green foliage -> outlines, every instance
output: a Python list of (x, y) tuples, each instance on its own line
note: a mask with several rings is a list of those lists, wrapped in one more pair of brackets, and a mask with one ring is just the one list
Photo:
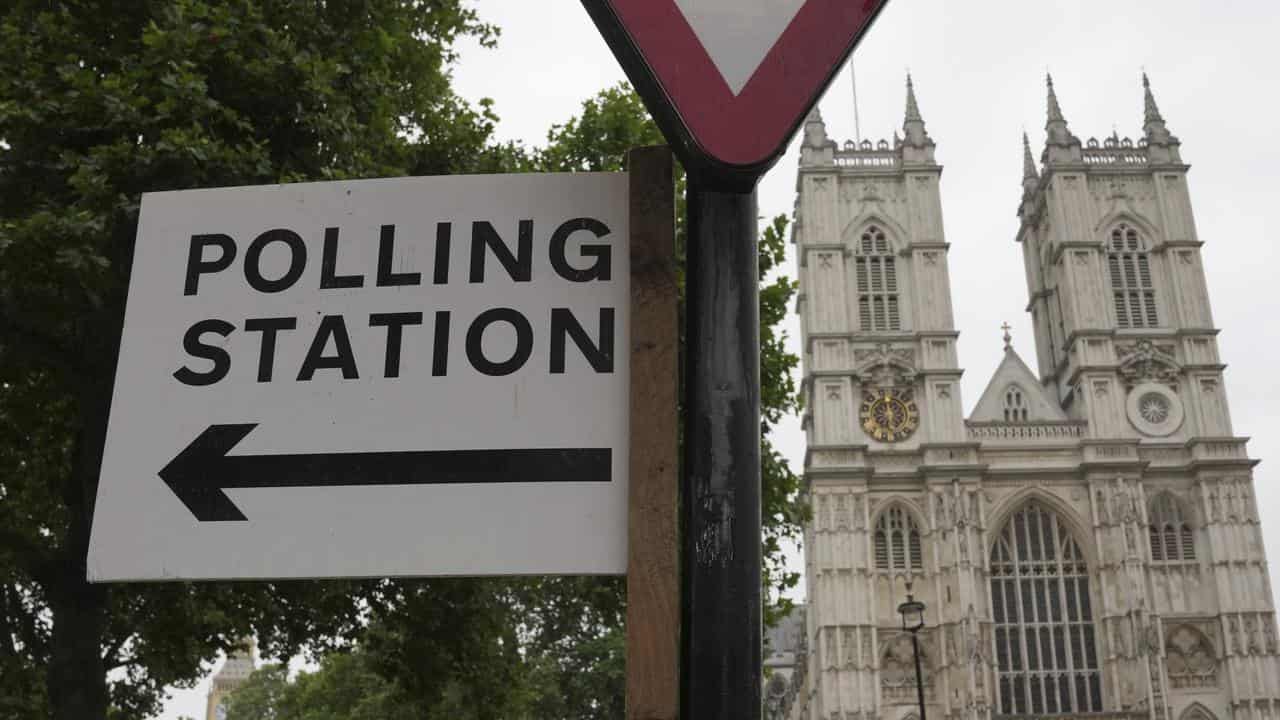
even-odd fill
[(256, 671), (229, 699), (227, 706), (227, 720), (419, 720), (423, 717), (397, 686), (369, 668), (366, 655), (358, 653), (335, 653), (326, 657), (321, 668), (313, 673), (302, 672), (290, 683), (286, 666), (268, 665)]
[[(155, 713), (164, 686), (194, 682), (206, 660), (252, 628), (268, 653), (289, 655), (306, 645), (321, 651), (363, 628), (369, 607), (392, 606), (401, 586), (383, 582), (337, 583), (149, 584), (118, 588), (86, 585), (84, 561), (140, 196), (154, 190), (359, 177), (491, 170), (507, 166), (520, 153), (489, 144), (494, 118), (486, 104), (471, 108), (451, 91), (449, 73), (455, 40), (467, 35), (491, 44), (497, 34), (459, 0), (331, 0), (325, 3), (245, 0), (142, 2), (12, 0), (0, 14), (0, 716), (69, 718), (142, 717)], [(470, 617), (454, 617), (459, 633), (473, 627)]]
[[(253, 631), (267, 656), (288, 657), (304, 649), (323, 661), (319, 671), (290, 683), (276, 670), (257, 678), (266, 702), (294, 702), (300, 717), (611, 718), (620, 716), (624, 595), (618, 579), (556, 578), (501, 581), (471, 580), (87, 585), (84, 565), (141, 193), (159, 190), (395, 175), (526, 170), (617, 170), (628, 147), (662, 142), (637, 97), (624, 87), (610, 89), (585, 103), (581, 115), (551, 131), (547, 148), (534, 152), (490, 142), (495, 118), (487, 101), (473, 108), (452, 93), (449, 74), (456, 40), (466, 35), (492, 44), (498, 31), (480, 21), (464, 0), (276, 0), (178, 0), (151, 2), (12, 0), (0, 7), (0, 717), (53, 717), (66, 720), (145, 717), (157, 712), (165, 686), (192, 684), (210, 659)], [(761, 312), (767, 582), (777, 590), (796, 581), (781, 570), (779, 540), (796, 531), (798, 481), (767, 443), (769, 429), (794, 403), (788, 372), (794, 364), (775, 329), (795, 289), (788, 281), (762, 275)], [(785, 220), (779, 218), (762, 232), (760, 267), (768, 275), (782, 258)]]

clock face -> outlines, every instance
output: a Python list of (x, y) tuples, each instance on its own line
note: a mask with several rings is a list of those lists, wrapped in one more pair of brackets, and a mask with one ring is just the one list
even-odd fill
[(863, 430), (869, 437), (882, 442), (892, 443), (904, 440), (912, 435), (919, 425), (919, 412), (911, 390), (899, 388), (879, 388), (864, 391), (859, 416)]

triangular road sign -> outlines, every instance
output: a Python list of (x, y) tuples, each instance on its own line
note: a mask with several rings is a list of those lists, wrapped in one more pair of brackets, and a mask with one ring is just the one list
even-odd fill
[(718, 179), (734, 179), (751, 183), (772, 164), (887, 0), (583, 0), (585, 6), (688, 170)]

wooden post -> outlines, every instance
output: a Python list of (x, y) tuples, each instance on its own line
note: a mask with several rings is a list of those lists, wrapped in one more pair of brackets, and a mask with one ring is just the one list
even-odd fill
[(631, 374), (630, 407), (631, 430), (626, 639), (626, 720), (674, 720), (678, 717), (680, 669), (679, 664), (680, 610), (677, 496), (677, 347), (678, 317), (674, 236), (675, 204), (672, 154), (666, 146), (632, 148), (627, 159), (630, 181), (631, 335)]

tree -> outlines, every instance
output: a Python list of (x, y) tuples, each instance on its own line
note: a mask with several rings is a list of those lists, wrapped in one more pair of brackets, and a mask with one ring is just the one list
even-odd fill
[[(0, 15), (0, 713), (84, 720), (153, 714), (166, 685), (193, 682), (203, 662), (253, 628), (271, 655), (291, 655), (304, 644), (322, 649), (362, 628), (368, 614), (420, 589), (410, 582), (149, 584), (121, 588), (86, 584), (85, 561), (141, 193), (154, 190), (493, 169), (510, 163), (513, 152), (489, 144), (494, 118), (487, 106), (470, 107), (452, 92), (449, 74), (457, 38), (468, 35), (490, 44), (497, 34), (460, 0), (278, 0), (178, 0), (148, 3), (107, 0), (11, 0)], [(455, 632), (472, 627), (466, 615)]]
[[(486, 581), (454, 581), (443, 582), (461, 601), (452, 612), (434, 596), (431, 601), (429, 624), (406, 630), (402, 623), (373, 621), (361, 644), (324, 656), (315, 672), (302, 672), (290, 681), (286, 667), (271, 664), (258, 670), (230, 696), (227, 720), (507, 720), (523, 717), (525, 694), (514, 670), (522, 663), (505, 612), (504, 593)], [(444, 632), (439, 627), (457, 622), (460, 611), (468, 625), (478, 606), (488, 609), (494, 625), (472, 626), (472, 632)], [(418, 617), (422, 608), (399, 610), (397, 618)], [(455, 638), (458, 642), (437, 642), (443, 638)], [(432, 595), (438, 595), (439, 587), (432, 587)]]

